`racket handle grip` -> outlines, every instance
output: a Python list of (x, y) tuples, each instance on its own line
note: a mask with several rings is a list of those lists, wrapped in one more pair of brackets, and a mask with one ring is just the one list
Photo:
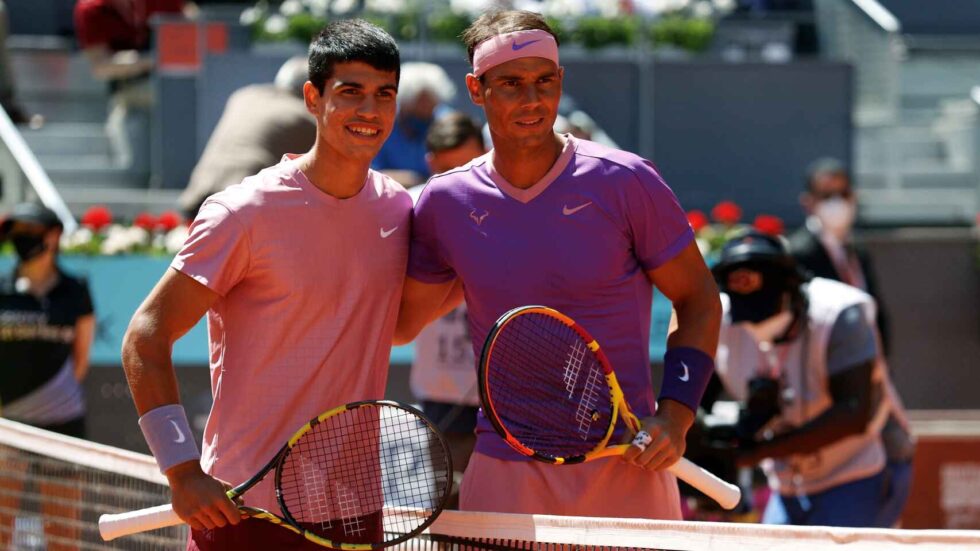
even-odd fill
[(681, 458), (681, 460), (669, 467), (668, 471), (714, 500), (726, 510), (735, 509), (741, 498), (741, 491), (739, 487), (723, 480), (685, 458)]
[(99, 531), (104, 541), (109, 541), (122, 536), (181, 524), (183, 522), (173, 509), (171, 503), (154, 507), (117, 514), (102, 514), (99, 519)]

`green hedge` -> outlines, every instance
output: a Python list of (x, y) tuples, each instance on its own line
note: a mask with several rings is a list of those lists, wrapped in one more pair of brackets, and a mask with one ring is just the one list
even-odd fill
[[(713, 20), (674, 15), (669, 15), (650, 22), (634, 17), (621, 17), (611, 18), (588, 16), (572, 20), (549, 18), (548, 22), (559, 36), (563, 44), (577, 44), (592, 50), (610, 46), (631, 47), (646, 44), (654, 48), (673, 47), (697, 53), (707, 49), (715, 32)], [(387, 30), (398, 41), (413, 41), (421, 38), (423, 22), (427, 39), (432, 42), (462, 45), (459, 36), (472, 21), (467, 15), (446, 11), (434, 12), (424, 16), (415, 10), (397, 14), (362, 14), (361, 17)], [(327, 22), (326, 18), (304, 13), (289, 17), (286, 30), (271, 34), (264, 28), (268, 17), (260, 17), (252, 26), (254, 39), (261, 42), (282, 41), (297, 41), (307, 43)]]

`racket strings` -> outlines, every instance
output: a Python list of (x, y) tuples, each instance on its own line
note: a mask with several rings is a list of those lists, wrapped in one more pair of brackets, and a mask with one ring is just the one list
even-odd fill
[(440, 439), (415, 413), (394, 406), (374, 404), (344, 411), (326, 419), (312, 428), (291, 449), (281, 468), (279, 481), (284, 511), (303, 527), (317, 535), (341, 543), (383, 543), (396, 540), (414, 532), (438, 510), (451, 480), (447, 455)]
[(503, 325), (496, 336), (488, 359), (487, 372), (487, 390), (497, 418), (510, 434), (527, 447), (543, 455), (566, 458), (582, 455), (594, 449), (602, 440), (611, 421), (612, 401), (601, 364), (578, 333), (562, 321), (549, 315), (531, 312), (518, 315)]

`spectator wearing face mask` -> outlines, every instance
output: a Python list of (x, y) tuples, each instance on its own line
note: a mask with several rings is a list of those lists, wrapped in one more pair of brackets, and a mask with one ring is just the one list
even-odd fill
[[(868, 293), (875, 301), (877, 308), (876, 324), (883, 352), (878, 361), (884, 363), (888, 348), (888, 325), (884, 307), (878, 294), (875, 275), (868, 254), (854, 239), (853, 230), (857, 209), (857, 201), (846, 166), (834, 159), (825, 158), (814, 161), (809, 170), (805, 188), (801, 196), (801, 203), (807, 214), (806, 224), (790, 237), (790, 251), (799, 265), (814, 276), (843, 282)], [(911, 463), (915, 449), (904, 408), (896, 391), (889, 382), (886, 389), (891, 397), (891, 410), (882, 434), (887, 456), (886, 478), (889, 482), (889, 503), (886, 508), (885, 516), (894, 522), (906, 502), (911, 484)]]
[(425, 62), (407, 62), (402, 64), (397, 100), (398, 104), (398, 113), (393, 131), (372, 163), (371, 168), (383, 172), (408, 188), (425, 182), (432, 174), (426, 160), (426, 138), (431, 124), (439, 117), (449, 112), (447, 104), (455, 98), (456, 87), (441, 66)]
[(90, 349), (95, 327), (92, 302), (86, 283), (63, 272), (57, 262), (62, 223), (52, 211), (38, 204), (24, 203), (16, 206), (0, 223), (0, 242), (9, 239), (19, 260), (11, 274), (0, 274), (0, 400), (3, 417), (76, 437), (85, 437), (85, 406), (81, 384), (88, 370)]
[(853, 231), (858, 205), (847, 168), (841, 162), (831, 158), (823, 158), (812, 163), (808, 171), (805, 187), (800, 197), (800, 201), (807, 216), (805, 225), (788, 238), (790, 251), (800, 266), (815, 276), (843, 282), (867, 292), (874, 298), (878, 306), (877, 325), (887, 352), (888, 337), (886, 316), (877, 292), (877, 282), (867, 251), (854, 240)]

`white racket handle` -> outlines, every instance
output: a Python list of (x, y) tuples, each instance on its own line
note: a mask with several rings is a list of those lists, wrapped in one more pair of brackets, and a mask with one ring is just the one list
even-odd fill
[(730, 510), (736, 507), (741, 498), (741, 491), (739, 487), (723, 480), (685, 458), (681, 458), (678, 462), (669, 467), (668, 471), (709, 497), (713, 499), (726, 510)]
[(171, 503), (154, 507), (117, 514), (104, 514), (99, 517), (99, 531), (104, 541), (109, 541), (122, 536), (182, 524), (180, 517), (174, 512)]

